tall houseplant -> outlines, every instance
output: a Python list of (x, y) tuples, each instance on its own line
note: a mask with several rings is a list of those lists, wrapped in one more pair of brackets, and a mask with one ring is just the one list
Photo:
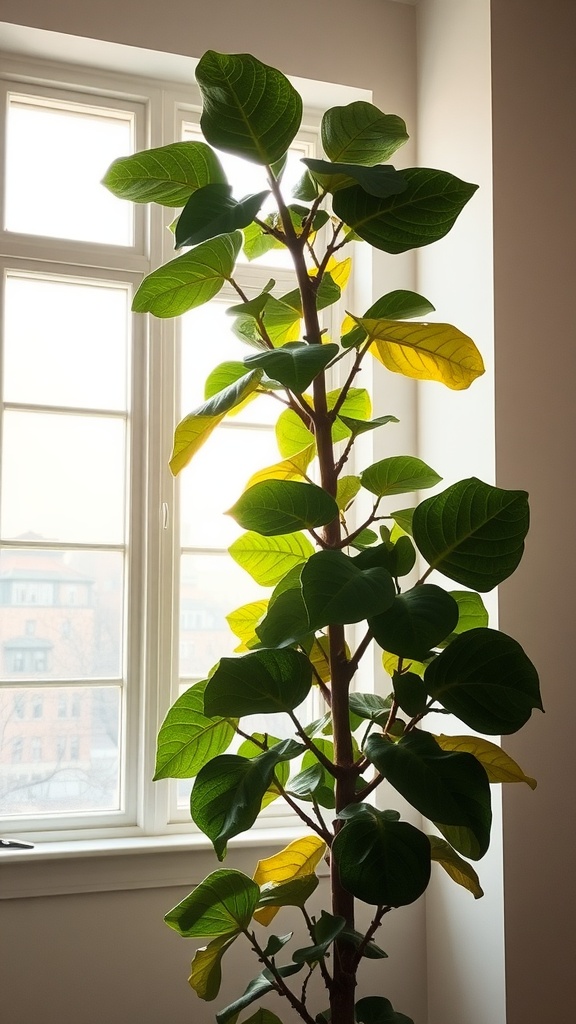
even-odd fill
[[(280, 399), (284, 406), (276, 427), (281, 458), (252, 478), (229, 512), (245, 532), (230, 549), (235, 560), (256, 578), (272, 581), (269, 599), (232, 610), (229, 620), (241, 643), (238, 656), (223, 659), (172, 706), (159, 733), (156, 778), (192, 778), (191, 816), (224, 861), (228, 840), (252, 827), (264, 803), (282, 796), (304, 823), (306, 835), (258, 864), (253, 878), (222, 866), (166, 915), (167, 923), (184, 936), (207, 939), (192, 961), (191, 985), (205, 1001), (218, 997), (223, 957), (240, 937), (250, 942), (262, 969), (235, 1002), (216, 1013), (217, 1024), (278, 1024), (276, 1013), (251, 1005), (275, 991), (308, 1023), (408, 1024), (382, 994), (357, 997), (356, 978), (363, 958), (386, 956), (374, 940), (386, 914), (418, 899), (427, 888), (433, 860), (477, 897), (483, 894), (473, 865), (488, 849), (491, 822), (490, 782), (533, 782), (497, 745), (477, 735), (513, 734), (541, 704), (537, 673), (517, 641), (490, 627), (480, 593), (490, 591), (515, 571), (528, 527), (527, 494), (500, 489), (469, 477), (407, 509), (398, 497), (436, 486), (440, 476), (415, 456), (388, 457), (353, 473), (345, 472), (357, 437), (390, 423), (390, 415), (372, 416), (369, 396), (357, 383), (363, 362), (374, 357), (391, 372), (464, 390), (484, 371), (475, 343), (451, 325), (421, 321), (434, 307), (419, 294), (398, 289), (381, 296), (366, 312), (347, 314), (337, 341), (326, 337), (319, 312), (339, 300), (348, 268), (347, 251), (357, 241), (394, 254), (432, 243), (447, 233), (476, 188), (443, 171), (419, 168), (396, 170), (387, 162), (407, 138), (404, 122), (364, 101), (330, 109), (323, 116), (321, 134), (326, 159), (307, 159), (295, 196), (285, 199), (280, 186), (287, 152), (301, 124), (302, 99), (283, 74), (248, 55), (223, 55), (209, 50), (198, 63), (197, 81), (203, 96), (202, 142), (183, 142), (117, 160), (106, 174), (105, 185), (121, 198), (183, 208), (174, 226), (176, 248), (187, 250), (146, 277), (135, 296), (133, 310), (171, 318), (212, 299), (228, 281), (240, 299), (230, 310), (238, 340), (238, 360), (222, 364), (208, 377), (205, 402), (176, 426), (171, 469), (179, 474), (225, 416), (251, 400)], [(289, 252), (299, 287), (278, 297), (273, 281), (258, 295), (246, 296), (233, 276), (241, 246), (249, 258), (279, 246)], [(236, 201), (213, 147), (267, 168), (268, 189)], [(373, 641), (381, 648), (389, 695), (356, 692), (353, 682), (361, 660)], [(384, 780), (437, 828), (430, 836), (380, 804)], [(246, 732), (242, 719), (252, 714), (289, 716), (293, 738)], [(315, 869), (323, 856), (330, 862), (331, 904), (314, 918), (306, 905), (318, 882)], [(309, 937), (304, 944), (270, 925), (284, 906), (300, 907)], [(426, 727), (430, 712), (451, 713), (466, 725), (465, 736), (438, 735)], [(327, 714), (310, 725), (298, 713), (313, 686), (322, 694)], [(327, 992), (321, 1005), (311, 1006), (306, 982), (317, 971)], [(355, 900), (372, 907), (372, 922), (365, 932), (355, 928)], [(329, 391), (326, 374), (341, 360), (343, 385)], [(355, 498), (369, 496), (368, 514), (354, 518)], [(268, 195), (275, 199), (276, 213), (259, 215)], [(227, 752), (237, 733), (243, 741), (236, 754)]]

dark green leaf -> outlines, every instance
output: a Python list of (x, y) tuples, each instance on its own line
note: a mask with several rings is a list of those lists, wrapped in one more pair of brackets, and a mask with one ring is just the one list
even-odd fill
[[(363, 569), (378, 566), (385, 568), (395, 579), (408, 574), (414, 566), (416, 558), (415, 548), (408, 536), (402, 536), (394, 543), (387, 539), (381, 544), (366, 550), (354, 557), (354, 563)], [(381, 531), (387, 528), (381, 527)]]
[(521, 560), (524, 548), (524, 541), (529, 525), (529, 511), (526, 491), (505, 490), (489, 485), (475, 478), (469, 478), (451, 486), (439, 494), (423, 501), (414, 512), (413, 523), (414, 539), (418, 548), (431, 566), (457, 582), (481, 592), (489, 591), (511, 575)]
[(213, 183), (226, 183), (226, 177), (216, 153), (204, 142), (182, 141), (116, 159), (105, 173), (102, 184), (117, 197), (139, 203), (153, 202), (168, 207), (182, 207), (196, 190)]
[[(263, 972), (250, 982), (243, 995), (225, 1008), (216, 1015), (217, 1024), (226, 1024), (230, 1021), (234, 1024), (240, 1011), (274, 989), (274, 975), (266, 968)], [(286, 966), (275, 968), (282, 977), (288, 977), (302, 970), (303, 964), (291, 964)], [(272, 1014), (272, 1021), (264, 1021), (263, 1024), (275, 1024)]]
[(368, 467), (360, 473), (362, 486), (378, 497), (400, 494), (432, 487), (442, 479), (438, 474), (419, 458), (408, 456), (395, 456), (380, 461)]
[(426, 707), (428, 696), (426, 688), (420, 676), (410, 672), (399, 673), (395, 672), (393, 677), (394, 693), (397, 702), (402, 710), (411, 718), (423, 713)]
[[(357, 930), (345, 928), (340, 935), (341, 939), (348, 941), (357, 951), (362, 944), (365, 936)], [(362, 955), (368, 959), (379, 959), (388, 958), (388, 954), (378, 946), (375, 942), (371, 941), (364, 948)]]
[(251, 760), (227, 753), (215, 758), (201, 769), (196, 779), (191, 796), (191, 818), (212, 842), (219, 861), (224, 858), (228, 839), (249, 829), (253, 824), (261, 808), (263, 798), (273, 779), (276, 766), (282, 761), (291, 759), (303, 751), (301, 745), (292, 740), (286, 740)]
[(445, 825), (454, 825), (469, 831), (473, 840), (473, 853), (469, 847), (462, 849), (454, 843), (460, 852), (475, 859), (483, 856), (489, 845), (491, 822), (490, 788), (485, 771), (476, 759), (470, 754), (443, 751), (432, 735), (416, 729), (402, 737), (399, 742), (393, 743), (381, 736), (371, 735), (366, 740), (364, 750), (370, 760), (397, 791), (423, 815), (436, 823), (442, 832)]
[(337, 517), (338, 511), (336, 502), (326, 491), (314, 484), (291, 481), (270, 480), (258, 483), (247, 489), (228, 512), (243, 529), (252, 530), (265, 536), (272, 536), (291, 533), (327, 524)]
[[(255, 714), (267, 714), (290, 711), (299, 706), (308, 694), (312, 681), (312, 670), (308, 658), (299, 652), (289, 649), (277, 650), (261, 650), (236, 658), (222, 658), (216, 670), (207, 684), (204, 697), (204, 705), (207, 715), (232, 714), (236, 717)], [(236, 708), (234, 712), (221, 710), (224, 708)]]
[(342, 932), (346, 924), (345, 918), (340, 916), (334, 916), (322, 910), (321, 915), (314, 927), (315, 945), (301, 948), (294, 951), (292, 959), (297, 963), (315, 963), (324, 958), (329, 948), (335, 940)]
[(381, 198), (385, 198), (402, 193), (407, 188), (407, 183), (402, 173), (390, 165), (382, 165), (367, 167), (356, 164), (339, 162), (335, 163), (319, 159), (308, 158), (301, 160), (308, 168), (314, 178), (329, 192), (336, 193), (339, 189), (351, 187), (357, 182), (369, 195)]
[(384, 113), (371, 103), (364, 101), (355, 101), (344, 106), (338, 106), (331, 108), (324, 113), (321, 126), (322, 147), (331, 161), (344, 160), (356, 164), (371, 166), (388, 160), (395, 151), (408, 140), (405, 122), (397, 115)]
[(292, 937), (293, 933), (291, 932), (282, 936), (270, 935), (266, 946), (263, 953), (267, 956), (275, 956), (287, 943)]
[(412, 530), (413, 517), (415, 509), (413, 508), (399, 510), (390, 513), (390, 517), (404, 532), (410, 536), (412, 536), (413, 531)]
[(283, 648), (298, 642), (302, 642), (304, 638), (313, 632), (310, 623), (307, 610), (302, 595), (300, 584), (279, 593), (274, 603), (270, 603), (267, 613), (255, 630), (264, 647)]
[(383, 997), (374, 996), (363, 998), (357, 1002), (355, 1008), (357, 1024), (414, 1024), (413, 1020), (404, 1014), (394, 1010), (392, 1005), (389, 1000)]
[[(379, 539), (377, 534), (373, 530), (366, 528), (356, 535), (350, 543), (350, 546), (359, 551), (371, 548), (377, 541)], [(368, 568), (366, 565), (364, 568)]]
[(157, 741), (158, 747), (154, 779), (169, 778), (193, 778), (206, 762), (226, 750), (230, 744), (235, 734), (235, 723), (223, 717), (209, 718), (204, 714), (204, 691), (208, 681), (203, 681), (196, 684), (179, 697), (169, 711), (161, 727)]
[(384, 725), (388, 719), (392, 703), (392, 696), (384, 698), (377, 694), (369, 693), (366, 694), (352, 691), (349, 696), (349, 705), (350, 709), (354, 714), (363, 719), (377, 722)]
[(275, 1013), (267, 1009), (259, 1008), (256, 1012), (249, 1017), (243, 1020), (242, 1024), (282, 1024), (282, 1023)]
[(425, 583), (397, 596), (391, 606), (381, 614), (369, 619), (369, 627), (376, 641), (384, 650), (402, 657), (422, 662), (428, 657), (431, 649), (435, 647), (453, 631), (458, 620), (458, 606), (452, 597), (442, 588)]
[(287, 151), (300, 126), (302, 114), (302, 100), (287, 78), (279, 71), (261, 62), (249, 54), (222, 54), (209, 50), (202, 57), (196, 69), (196, 79), (204, 99), (201, 127), (204, 136), (211, 145), (262, 165), (269, 165), (280, 159)]
[(200, 937), (238, 934), (241, 930), (248, 927), (260, 897), (259, 887), (254, 881), (238, 870), (219, 869), (211, 874), (203, 881), (197, 885), (191, 893), (165, 916), (166, 923), (184, 937)]
[(203, 243), (192, 250), (160, 267), (145, 278), (134, 296), (132, 308), (136, 312), (150, 312), (160, 318), (176, 317), (191, 309), (206, 303), (220, 291), (224, 283), (231, 276), (242, 240), (240, 231), (229, 235), (223, 235)]
[(307, 170), (306, 170), (292, 192), (293, 197), (304, 202), (313, 202), (319, 193), (319, 189), (317, 184)]
[(269, 193), (269, 189), (238, 201), (232, 197), (232, 187), (226, 184), (208, 184), (191, 195), (177, 221), (175, 232), (175, 249), (185, 246), (192, 246), (219, 235), (229, 233), (247, 226), (253, 221)]
[(399, 423), (400, 421), (394, 416), (388, 415), (369, 420), (359, 420), (346, 416), (339, 415), (338, 419), (347, 427), (351, 435), (355, 437), (365, 432), (373, 430), (383, 425), (390, 423)]
[(515, 733), (527, 722), (534, 708), (542, 709), (537, 671), (522, 648), (514, 639), (496, 630), (485, 628), (476, 628), (468, 631), (457, 637), (426, 669), (424, 680), (429, 694), (444, 707), (477, 732), (494, 735)]
[(355, 814), (336, 835), (332, 848), (342, 885), (357, 898), (371, 905), (403, 906), (411, 903), (420, 897), (427, 887), (430, 876), (430, 845), (426, 836), (409, 823), (393, 820), (376, 808), (366, 804), (355, 805)]
[(358, 568), (350, 558), (339, 551), (325, 550), (312, 555), (304, 565), (301, 576), (302, 593), (313, 629), (320, 628), (328, 624), (344, 624), (358, 622), (374, 613), (377, 608), (384, 609), (391, 605), (395, 595), (393, 580), (386, 570), (378, 568), (363, 570)]
[(403, 169), (402, 174), (408, 183), (406, 188), (400, 195), (382, 199), (369, 195), (358, 185), (335, 192), (333, 200), (334, 214), (366, 241), (375, 248), (391, 253), (399, 253), (435, 242), (449, 232), (462, 209), (477, 189), (476, 185), (468, 184), (447, 172), (423, 168)]
[(301, 342), (291, 342), (280, 348), (246, 357), (243, 362), (248, 368), (261, 367), (268, 377), (278, 382), (296, 394), (302, 394), (309, 386), (317, 375), (338, 355), (339, 348), (336, 344), (311, 345)]

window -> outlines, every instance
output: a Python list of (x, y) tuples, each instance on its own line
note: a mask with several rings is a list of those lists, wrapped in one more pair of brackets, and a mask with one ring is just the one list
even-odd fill
[[(11, 708), (10, 724), (0, 743), (0, 763), (17, 763), (17, 749), (38, 767), (26, 784), (9, 767), (0, 774), (6, 825), (55, 837), (60, 829), (84, 830), (83, 835), (136, 834), (189, 829), (187, 786), (166, 785), (150, 793), (157, 729), (170, 703), (236, 646), (224, 617), (236, 607), (265, 594), (228, 558), (225, 550), (240, 530), (221, 511), (234, 502), (253, 471), (279, 459), (274, 437), (275, 403), (254, 403), (217, 433), (186, 474), (175, 483), (167, 468), (175, 422), (203, 400), (203, 381), (215, 364), (239, 352), (224, 310), (237, 297), (231, 288), (176, 323), (131, 316), (131, 297), (143, 276), (170, 256), (172, 211), (150, 210), (117, 201), (99, 185), (105, 169), (115, 157), (164, 142), (199, 138), (199, 98), (194, 91), (93, 74), (91, 81), (61, 67), (52, 88), (49, 66), (12, 67), (8, 59), (0, 86), (5, 153), (0, 264), (3, 305), (2, 484), (0, 507), (0, 600), (6, 613), (0, 619), (0, 701)], [(282, 251), (274, 250), (237, 271), (247, 294), (258, 294), (272, 276), (286, 292), (296, 283)], [(319, 116), (310, 112), (293, 146), (283, 183), (287, 190), (301, 173), (300, 157), (316, 152)], [(246, 193), (241, 164), (224, 154), (223, 162), (238, 195)], [(208, 492), (201, 482), (225, 453), (228, 471)], [(189, 370), (203, 360), (195, 342), (200, 333), (215, 339), (200, 370)], [(27, 722), (43, 716), (43, 738), (21, 729), (27, 700)], [(49, 145), (52, 156), (37, 176), (37, 152)], [(281, 821), (286, 809), (272, 804), (271, 819)]]

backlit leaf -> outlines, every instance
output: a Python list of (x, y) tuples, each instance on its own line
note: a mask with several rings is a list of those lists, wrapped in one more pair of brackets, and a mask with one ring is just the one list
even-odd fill
[(316, 447), (314, 435), (303, 423), (300, 417), (290, 408), (281, 413), (277, 420), (275, 429), (278, 448), (283, 458), (290, 458), (295, 455), (311, 448), (315, 451)]
[(431, 487), (438, 483), (442, 478), (424, 462), (418, 458), (407, 456), (395, 456), (380, 461), (368, 467), (360, 473), (362, 486), (378, 497), (405, 493)]
[(112, 163), (105, 175), (102, 182), (115, 196), (138, 203), (154, 202), (167, 207), (182, 207), (197, 189), (213, 183), (226, 183), (226, 177), (217, 155), (206, 143), (199, 141), (182, 141), (119, 158)]
[[(279, 883), (313, 874), (318, 864), (324, 855), (327, 846), (318, 836), (310, 835), (299, 838), (292, 842), (280, 852), (269, 857), (259, 860), (254, 875), (254, 881), (261, 887), (269, 883)], [(269, 905), (255, 911), (254, 916), (257, 921), (266, 926), (270, 924), (278, 911), (278, 906)]]
[(429, 835), (431, 850), (432, 861), (439, 863), (454, 881), (471, 892), (476, 900), (484, 895), (478, 876), (472, 865), (459, 856), (447, 841), (433, 835)]
[(337, 492), (336, 499), (339, 509), (344, 512), (359, 492), (361, 485), (360, 478), (356, 476), (344, 476), (339, 478), (337, 486)]
[(382, 319), (355, 318), (357, 323), (372, 341), (370, 351), (387, 369), (413, 379), (440, 382), (452, 390), (467, 389), (475, 379), (484, 373), (483, 360), (474, 342), (455, 327), (441, 323), (412, 323)]
[[(435, 311), (435, 307), (425, 298), (417, 293), (402, 289), (397, 289), (379, 298), (363, 315), (363, 319), (374, 319), (401, 320), (424, 316)], [(359, 346), (367, 337), (366, 331), (358, 325), (355, 319), (349, 315), (343, 321), (341, 343), (344, 348)]]
[(229, 548), (229, 552), (238, 565), (247, 571), (257, 583), (263, 586), (274, 586), (296, 565), (303, 564), (314, 552), (313, 546), (304, 534), (299, 532), (274, 536), (264, 536), (253, 531), (248, 531), (235, 540)]
[(263, 481), (274, 479), (282, 480), (301, 479), (306, 476), (306, 471), (315, 454), (315, 449), (312, 444), (310, 447), (305, 449), (282, 461), (274, 464), (261, 470), (256, 471), (249, 480), (246, 486), (247, 488)]
[(259, 886), (251, 879), (240, 871), (228, 869), (219, 869), (211, 874), (194, 888), (191, 893), (165, 916), (166, 923), (184, 937), (235, 936), (243, 929), (249, 926), (251, 918), (260, 898)]
[(192, 778), (209, 759), (227, 750), (235, 734), (235, 721), (224, 717), (209, 718), (204, 713), (204, 692), (207, 684), (205, 680), (194, 685), (178, 698), (169, 711), (158, 734), (155, 780), (163, 778)]
[(218, 995), (221, 984), (221, 961), (224, 954), (230, 947), (237, 937), (224, 935), (213, 939), (207, 946), (199, 948), (192, 959), (189, 983), (199, 997), (206, 1001), (212, 1001)]
[(268, 600), (260, 600), (258, 601), (250, 602), (240, 607), (226, 616), (226, 620), (232, 632), (245, 644), (246, 644), (255, 637), (255, 627), (266, 611), (268, 604)]
[(160, 318), (176, 317), (191, 309), (204, 304), (216, 295), (231, 276), (242, 239), (240, 231), (229, 235), (223, 235), (209, 240), (155, 270), (144, 279), (134, 296), (132, 308), (136, 312), (149, 312)]

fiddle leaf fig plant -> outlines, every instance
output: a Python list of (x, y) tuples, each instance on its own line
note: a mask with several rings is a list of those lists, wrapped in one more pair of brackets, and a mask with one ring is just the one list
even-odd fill
[[(303, 823), (302, 837), (255, 865), (253, 878), (220, 865), (165, 917), (171, 929), (204, 942), (192, 960), (190, 984), (202, 1000), (217, 1000), (226, 957), (236, 941), (249, 942), (260, 965), (243, 993), (216, 1013), (217, 1024), (281, 1024), (275, 1013), (252, 1005), (273, 992), (307, 1024), (412, 1024), (381, 992), (366, 996), (361, 975), (364, 960), (388, 956), (375, 941), (387, 915), (423, 896), (436, 865), (477, 898), (483, 893), (473, 864), (488, 850), (491, 822), (490, 784), (498, 782), (536, 784), (488, 735), (513, 734), (541, 704), (537, 673), (517, 641), (490, 627), (481, 596), (513, 574), (522, 556), (529, 516), (526, 492), (504, 490), (472, 477), (439, 489), (440, 474), (411, 453), (367, 464), (352, 461), (357, 438), (398, 421), (385, 410), (373, 417), (370, 395), (360, 384), (362, 365), (374, 358), (393, 373), (463, 391), (485, 370), (475, 342), (450, 324), (422, 320), (435, 309), (426, 297), (398, 288), (378, 297), (369, 309), (348, 308), (337, 338), (327, 336), (321, 312), (341, 300), (355, 246), (366, 244), (392, 255), (434, 243), (448, 232), (477, 188), (444, 170), (393, 167), (389, 160), (408, 137), (403, 119), (362, 101), (326, 110), (320, 127), (324, 158), (302, 160), (302, 176), (293, 196), (286, 196), (282, 183), (287, 154), (302, 121), (302, 99), (284, 74), (247, 54), (208, 53), (197, 64), (204, 142), (183, 142), (116, 160), (103, 183), (120, 198), (182, 208), (173, 228), (178, 256), (145, 278), (134, 297), (134, 310), (172, 318), (209, 301), (226, 285), (238, 298), (229, 309), (239, 349), (235, 360), (216, 366), (206, 382), (205, 401), (176, 425), (171, 468), (178, 475), (223, 421), (246, 402), (282, 402), (277, 425), (278, 461), (252, 475), (228, 512), (242, 529), (229, 554), (268, 594), (229, 613), (228, 622), (241, 644), (235, 657), (222, 657), (206, 678), (189, 688), (169, 710), (158, 738), (156, 778), (191, 779), (191, 818), (210, 840), (221, 863), (233, 838), (251, 829), (263, 807), (282, 798)], [(298, 287), (283, 295), (272, 280), (259, 294), (246, 294), (234, 270), (241, 250), (249, 260), (278, 247), (288, 252)], [(264, 168), (268, 184), (237, 201), (227, 180), (219, 150)], [(355, 673), (372, 643), (382, 650), (383, 671), (374, 692), (358, 692)], [(322, 859), (330, 865), (330, 899), (319, 914), (309, 909)], [(419, 827), (402, 820), (394, 805), (394, 791), (432, 824)], [(286, 906), (301, 911), (304, 933), (294, 937), (279, 925)], [(255, 714), (285, 723), (269, 733), (253, 732), (244, 719)], [(465, 727), (462, 735), (444, 735), (435, 713), (454, 715)], [(325, 711), (313, 724), (303, 717), (302, 707), (313, 690)], [(312, 1006), (307, 980), (317, 973), (325, 996)], [(357, 901), (370, 907), (367, 926), (355, 920)], [(411, 507), (411, 495), (432, 488), (435, 493)], [(343, 383), (334, 388), (333, 367)]]

